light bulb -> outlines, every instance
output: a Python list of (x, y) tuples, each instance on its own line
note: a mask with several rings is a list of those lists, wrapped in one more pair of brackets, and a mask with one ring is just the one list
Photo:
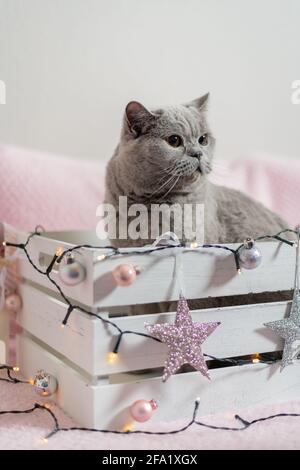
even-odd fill
[(255, 364), (260, 363), (260, 354), (258, 353), (254, 353), (256, 354), (252, 355), (252, 363)]
[(56, 254), (57, 257), (59, 257), (63, 254), (64, 250), (62, 247), (58, 247), (55, 254)]
[(134, 428), (134, 424), (132, 423), (128, 423), (124, 425), (123, 428), (123, 432), (129, 432), (133, 430)]
[(111, 364), (115, 363), (117, 361), (118, 355), (117, 353), (113, 352), (109, 352), (107, 355), (107, 362)]

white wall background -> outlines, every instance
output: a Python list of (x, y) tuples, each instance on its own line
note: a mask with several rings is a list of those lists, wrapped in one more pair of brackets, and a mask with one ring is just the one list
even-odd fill
[(291, 157), (300, 157), (300, 105), (291, 105), (291, 82), (300, 78), (300, 0), (38, 0), (0, 0), (0, 79), (5, 81), (7, 90), (6, 105), (0, 105), (0, 141), (86, 158), (108, 159), (117, 143), (124, 106), (131, 99), (140, 100), (149, 106), (176, 103), (192, 99), (209, 90), (212, 94), (211, 118), (218, 141), (217, 152), (219, 156), (237, 157), (258, 149)]

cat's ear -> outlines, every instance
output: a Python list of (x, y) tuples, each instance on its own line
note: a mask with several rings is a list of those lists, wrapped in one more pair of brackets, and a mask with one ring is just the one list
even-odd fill
[(207, 110), (207, 107), (209, 99), (210, 94), (208, 93), (199, 98), (192, 101), (186, 104), (187, 107), (193, 107), (202, 112)]
[(149, 111), (140, 103), (136, 101), (132, 101), (127, 104), (125, 111), (125, 121), (128, 127), (128, 129), (134, 137), (138, 137), (142, 133), (143, 129), (147, 126), (148, 123), (155, 119), (155, 115)]

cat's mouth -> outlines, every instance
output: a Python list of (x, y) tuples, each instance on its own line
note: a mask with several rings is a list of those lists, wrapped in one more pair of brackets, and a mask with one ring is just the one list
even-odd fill
[(188, 181), (193, 182), (197, 181), (200, 177), (202, 173), (201, 168), (198, 167), (192, 174), (187, 177)]
[(188, 166), (184, 161), (182, 166), (178, 168), (176, 173), (178, 177), (179, 176), (183, 177), (186, 182), (193, 182), (199, 179), (202, 174), (203, 176), (203, 168), (201, 162), (200, 163), (198, 159), (189, 159)]
[(192, 173), (192, 177), (195, 181), (196, 180), (203, 174), (202, 168), (201, 161), (197, 160), (196, 163), (194, 160), (194, 171)]

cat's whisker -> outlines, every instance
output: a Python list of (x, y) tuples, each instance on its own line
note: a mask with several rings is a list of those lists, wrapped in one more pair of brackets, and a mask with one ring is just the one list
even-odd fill
[(165, 199), (168, 194), (172, 191), (178, 182), (180, 178), (180, 176), (174, 177), (175, 181), (174, 180), (174, 184), (172, 184), (168, 191), (164, 194), (163, 199)]
[(168, 175), (165, 177), (171, 176), (166, 180), (168, 181), (166, 181), (155, 190), (149, 197), (149, 199), (155, 194), (156, 194), (160, 191), (169, 183), (173, 180), (174, 176), (175, 175)]
[(159, 185), (161, 182), (166, 180), (166, 178), (169, 178), (167, 177), (171, 175), (169, 174), (165, 175), (164, 175), (159, 179), (158, 184), (158, 188), (159, 186)]
[(173, 166), (177, 163), (173, 161), (169, 166), (163, 168), (163, 170), (167, 170), (173, 167), (175, 167)]
[[(172, 174), (170, 178), (162, 185), (153, 193), (151, 194), (159, 193), (163, 187), (167, 186), (168, 188), (168, 185), (173, 183), (173, 182), (176, 177), (176, 175)], [(161, 194), (157, 194), (156, 199), (162, 196), (161, 195)]]
[(174, 163), (168, 167), (163, 169), (162, 171), (163, 171), (169, 174), (176, 168), (177, 164), (178, 163)]
[(158, 182), (158, 184), (168, 176), (171, 176), (173, 171), (177, 164), (176, 161), (175, 163), (171, 163), (173, 164), (167, 167), (162, 169), (162, 171), (167, 173), (167, 175), (163, 175)]

